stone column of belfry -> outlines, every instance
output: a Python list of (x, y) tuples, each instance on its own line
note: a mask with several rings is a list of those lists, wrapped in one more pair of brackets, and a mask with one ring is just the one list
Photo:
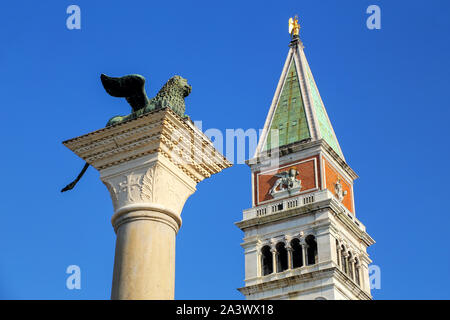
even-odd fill
[(302, 254), (303, 267), (308, 265), (307, 256), (307, 246), (308, 246), (305, 240), (306, 239), (302, 237), (301, 240)]
[(286, 246), (286, 248), (288, 255), (288, 264), (287, 269), (290, 270), (292, 269), (293, 255), (292, 256), (293, 250), (290, 243), (289, 242)]
[(175, 263), (175, 237), (181, 225), (181, 212), (187, 198), (195, 192), (197, 183), (231, 165), (213, 146), (209, 139), (189, 121), (180, 117), (169, 108), (151, 112), (133, 120), (109, 127), (63, 142), (69, 148), (99, 171), (101, 179), (108, 189), (112, 198), (114, 213), (111, 220), (117, 236), (115, 254), (111, 299), (174, 299)]
[(270, 250), (272, 254), (272, 272), (275, 273), (277, 272), (277, 261), (278, 253), (276, 249), (276, 245), (277, 244), (273, 243), (271, 245), (271, 250)]

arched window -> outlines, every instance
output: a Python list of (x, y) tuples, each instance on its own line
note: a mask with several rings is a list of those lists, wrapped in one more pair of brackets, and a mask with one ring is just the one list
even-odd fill
[(359, 262), (357, 258), (355, 258), (355, 283), (356, 281), (357, 285), (360, 285), (360, 273)]
[(340, 260), (340, 249), (339, 244), (337, 239), (336, 242), (336, 258), (338, 266), (340, 266), (341, 265)]
[(351, 252), (349, 250), (348, 255), (348, 274), (351, 279), (353, 279), (353, 261)]
[(294, 268), (298, 268), (302, 266), (303, 266), (303, 258), (302, 247), (300, 243), (300, 240), (295, 238), (291, 241), (292, 253), (292, 259), (293, 259), (292, 263), (292, 267)]
[(308, 235), (305, 240), (307, 245), (307, 265), (312, 265), (316, 263), (317, 261), (317, 244), (314, 236), (312, 235)]
[(281, 242), (276, 245), (277, 255), (277, 272), (282, 272), (288, 269), (288, 255), (287, 251), (285, 247), (285, 243), (283, 242)]
[(264, 276), (269, 274), (273, 273), (273, 260), (272, 253), (269, 246), (264, 246), (261, 251), (261, 257), (262, 273)]
[(347, 273), (347, 260), (345, 256), (345, 248), (342, 244), (341, 249), (341, 266), (344, 273)]

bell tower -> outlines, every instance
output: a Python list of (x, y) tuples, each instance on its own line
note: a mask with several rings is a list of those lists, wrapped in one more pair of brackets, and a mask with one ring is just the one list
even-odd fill
[(246, 162), (251, 167), (252, 193), (252, 208), (243, 211), (243, 220), (235, 224), (244, 232), (243, 246), (245, 258), (245, 286), (239, 289), (248, 299), (289, 299), (366, 300), (371, 299), (368, 266), (371, 262), (366, 251), (367, 247), (375, 243), (366, 231), (365, 227), (356, 217), (354, 202), (353, 182), (358, 176), (347, 164), (325, 108), (306, 58), (303, 45), (299, 37), (300, 26), (297, 17), (289, 20), (290, 47), (254, 157)]

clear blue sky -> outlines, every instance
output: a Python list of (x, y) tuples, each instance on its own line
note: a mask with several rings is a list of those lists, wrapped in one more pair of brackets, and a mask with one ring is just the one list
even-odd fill
[[(111, 285), (115, 237), (110, 221), (113, 209), (107, 189), (100, 181), (98, 172), (91, 168), (74, 191), (61, 195), (59, 190), (74, 177), (84, 162), (62, 145), (61, 141), (101, 128), (111, 116), (129, 112), (126, 102), (107, 96), (99, 80), (100, 73), (116, 76), (137, 72), (147, 77), (147, 91), (152, 97), (168, 79), (176, 73), (188, 79), (194, 90), (187, 100), (187, 113), (195, 120), (202, 120), (204, 128), (262, 128), (288, 49), (287, 19), (298, 13), (302, 24), (301, 36), (309, 62), (347, 161), (360, 177), (355, 183), (356, 213), (377, 243), (368, 250), (373, 260), (382, 270), (382, 289), (372, 291), (375, 299), (408, 299), (449, 298), (450, 272), (448, 229), (450, 224), (449, 195), (449, 99), (450, 1), (417, 1), (119, 1), (18, 1), (0, 2), (0, 101), (4, 116), (0, 131), (2, 152), (1, 165), (0, 299), (109, 299)], [(242, 219), (242, 210), (251, 206), (250, 169), (245, 165), (238, 165), (200, 183), (197, 192), (187, 200), (183, 213), (183, 225), (177, 237), (176, 275), (176, 299), (242, 299), (237, 287), (243, 286), (244, 261), (241, 243), (243, 234), (233, 223)], [(382, 30), (372, 32), (366, 28), (366, 7), (377, 3), (382, 9)], [(65, 286), (67, 265), (80, 265), (82, 274), (82, 289), (69, 291)], [(82, 21), (81, 30), (67, 30), (66, 9), (71, 3), (81, 6)]]

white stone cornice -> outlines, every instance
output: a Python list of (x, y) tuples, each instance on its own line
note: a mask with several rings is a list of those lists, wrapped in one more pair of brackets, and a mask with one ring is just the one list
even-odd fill
[(180, 117), (169, 108), (151, 112), (129, 121), (101, 129), (79, 137), (66, 141), (62, 143), (98, 170), (102, 170), (151, 154), (159, 153), (166, 157), (197, 183), (211, 175), (231, 166), (230, 162), (215, 149), (211, 141), (197, 128), (187, 120)]
[(354, 283), (349, 277), (336, 267), (313, 271), (306, 274), (294, 275), (252, 285), (250, 285), (237, 289), (243, 294), (247, 296), (251, 296), (264, 293), (265, 292), (273, 290), (282, 290), (284, 294), (287, 290), (295, 292), (297, 291), (294, 285), (304, 283), (312, 280), (316, 280), (334, 278), (347, 287), (361, 300), (371, 300), (372, 298), (368, 293)]

